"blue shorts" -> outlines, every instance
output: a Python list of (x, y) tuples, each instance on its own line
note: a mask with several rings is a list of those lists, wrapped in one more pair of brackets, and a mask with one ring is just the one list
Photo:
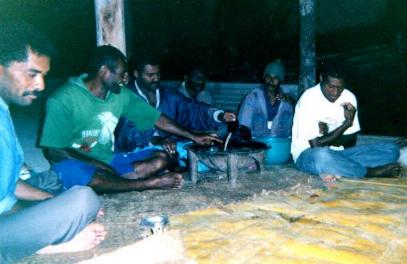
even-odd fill
[[(50, 168), (59, 175), (63, 184), (64, 188), (68, 189), (75, 185), (80, 185), (84, 186), (88, 185), (95, 173), (97, 168), (93, 165), (74, 159), (69, 159), (55, 164)], [(119, 175), (123, 175), (134, 171), (133, 163), (137, 161), (144, 160), (152, 156), (156, 152), (160, 150), (154, 147), (147, 147), (141, 150), (129, 153), (116, 153), (113, 158), (110, 164), (116, 171)]]

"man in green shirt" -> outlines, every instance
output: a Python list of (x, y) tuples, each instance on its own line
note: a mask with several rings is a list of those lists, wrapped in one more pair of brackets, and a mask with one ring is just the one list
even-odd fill
[(154, 126), (170, 133), (186, 138), (203, 145), (210, 144), (218, 139), (212, 136), (192, 133), (181, 128), (168, 118), (133, 94), (124, 85), (126, 78), (126, 60), (124, 55), (117, 49), (111, 46), (101, 46), (96, 49), (95, 54), (90, 63), (89, 73), (72, 79), (53, 93), (47, 101), (47, 111), (40, 143), (44, 150), (45, 155), (52, 165), (52, 169), (59, 174), (65, 187), (69, 188), (74, 185), (89, 185), (97, 192), (117, 192), (137, 190), (176, 188), (182, 186), (182, 174), (167, 172), (170, 162), (168, 153), (153, 148), (131, 153), (114, 153), (114, 132), (119, 118), (123, 115), (135, 122), (140, 129), (150, 129)]

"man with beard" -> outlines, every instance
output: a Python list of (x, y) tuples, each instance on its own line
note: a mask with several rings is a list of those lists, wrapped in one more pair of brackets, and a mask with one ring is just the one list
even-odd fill
[[(129, 87), (137, 96), (153, 107), (157, 109), (179, 125), (185, 128), (195, 131), (207, 131), (220, 132), (221, 129), (226, 130), (225, 122), (233, 121), (237, 120), (235, 114), (221, 110), (204, 103), (185, 97), (180, 93), (160, 86), (160, 66), (157, 58), (145, 54), (136, 59), (133, 56), (129, 63), (130, 69), (131, 81)], [(186, 150), (182, 147), (189, 142), (179, 137), (175, 137), (167, 132), (157, 127), (159, 129), (144, 130), (127, 118), (122, 117), (119, 122), (116, 132), (117, 145), (119, 149), (130, 151), (136, 148), (143, 148), (150, 145), (161, 145), (168, 153), (178, 155), (182, 159), (186, 158)]]
[(101, 205), (97, 195), (88, 187), (77, 186), (61, 193), (62, 187), (58, 177), (55, 173), (47, 171), (40, 173), (29, 173), (23, 170), (24, 155), (20, 144), (15, 132), (9, 109), (9, 105), (29, 106), (45, 88), (44, 79), (50, 68), (50, 57), (53, 52), (48, 39), (41, 32), (27, 24), (19, 22), (14, 22), (7, 25), (2, 22), (0, 29), (0, 263), (12, 263), (37, 252), (44, 254), (81, 251), (91, 249), (105, 239), (106, 232), (103, 226), (93, 222), (96, 217)]
[(205, 89), (206, 79), (204, 71), (201, 69), (197, 68), (192, 70), (189, 74), (184, 77), (185, 81), (181, 83), (181, 84), (178, 88), (179, 92), (186, 97), (196, 101), (205, 103), (209, 105), (213, 104), (212, 98), (209, 92)]
[(280, 60), (276, 60), (266, 66), (263, 76), (264, 84), (262, 88), (257, 88), (251, 91), (243, 100), (239, 108), (238, 117), (240, 124), (250, 128), (252, 132), (252, 137), (289, 137), (291, 134), (293, 115), (293, 107), (294, 101), (289, 95), (285, 94), (280, 91), (280, 85), (284, 80), (285, 72)]
[(47, 102), (47, 111), (40, 144), (44, 149), (45, 155), (52, 165), (52, 169), (60, 175), (66, 189), (74, 185), (88, 185), (98, 192), (117, 192), (137, 190), (176, 188), (182, 186), (182, 174), (173, 173), (166, 170), (170, 163), (169, 157), (165, 152), (154, 149), (144, 149), (143, 151), (127, 153), (114, 153), (114, 132), (119, 118), (123, 115), (133, 121), (142, 129), (150, 129), (155, 126), (161, 129), (204, 145), (219, 139), (208, 135), (200, 135), (184, 130), (158, 111), (133, 94), (124, 85), (126, 78), (126, 60), (124, 56), (118, 49), (106, 45), (97, 48), (94, 56), (91, 60), (88, 74), (73, 78), (51, 95)]
[(357, 179), (365, 177), (375, 177), (398, 176), (401, 168), (397, 162), (399, 155), (399, 147), (394, 143), (380, 143), (361, 145), (355, 145), (360, 127), (357, 112), (357, 102), (355, 96), (346, 87), (346, 76), (342, 65), (337, 62), (328, 61), (324, 63), (320, 78), (321, 83), (305, 91), (296, 105), (293, 128), (291, 152), (297, 168), (302, 171), (319, 176), (325, 181), (330, 182), (341, 177)]

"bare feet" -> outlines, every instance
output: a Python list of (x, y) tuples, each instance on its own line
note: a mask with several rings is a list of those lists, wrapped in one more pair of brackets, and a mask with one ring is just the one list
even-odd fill
[(374, 177), (396, 177), (400, 176), (401, 171), (401, 167), (399, 163), (392, 163), (373, 168), (368, 168), (368, 172), (366, 176), (367, 178)]
[(95, 223), (91, 223), (86, 227), (71, 240), (67, 242), (61, 244), (48, 246), (38, 251), (37, 254), (51, 254), (72, 252), (76, 252), (83, 251), (91, 249), (102, 242), (105, 238), (106, 234), (106, 231), (103, 225)]
[(336, 176), (331, 174), (324, 174), (322, 175), (321, 176), (322, 180), (326, 183), (331, 183), (336, 181), (336, 180), (341, 178), (340, 176)]
[(336, 181), (342, 177), (330, 174), (322, 174), (320, 176), (324, 182), (327, 189), (330, 190), (334, 188), (335, 186)]
[(161, 176), (147, 179), (150, 188), (165, 189), (177, 188), (181, 188), (183, 183), (183, 179), (181, 174), (172, 172), (167, 172), (169, 173), (166, 173)]

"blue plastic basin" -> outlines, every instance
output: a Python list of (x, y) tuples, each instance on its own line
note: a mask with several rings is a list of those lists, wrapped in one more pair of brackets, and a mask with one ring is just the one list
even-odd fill
[(265, 160), (266, 164), (282, 164), (286, 163), (291, 160), (291, 155), (290, 151), (291, 147), (291, 138), (286, 138), (268, 137), (265, 137), (261, 138), (254, 138), (253, 140), (255, 141), (262, 142), (266, 144), (270, 147), (266, 152), (266, 158)]

